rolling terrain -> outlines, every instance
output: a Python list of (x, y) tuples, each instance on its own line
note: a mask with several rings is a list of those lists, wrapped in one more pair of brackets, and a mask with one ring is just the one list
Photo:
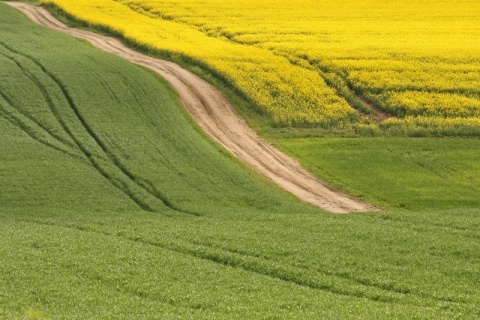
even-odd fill
[[(296, 318), (354, 319), (393, 318), (475, 319), (479, 317), (480, 210), (477, 198), (464, 192), (465, 202), (446, 209), (439, 200), (443, 196), (425, 188), (425, 197), (406, 203), (407, 207), (383, 212), (334, 215), (301, 203), (217, 147), (189, 118), (172, 88), (155, 74), (76, 39), (32, 24), (20, 13), (0, 1), (0, 252), (0, 319), (34, 319), (163, 319), (184, 318), (209, 319)], [(421, 180), (438, 177), (438, 168), (465, 168), (455, 188), (457, 193), (477, 187), (478, 140), (445, 140), (445, 145), (457, 145), (457, 150), (440, 159), (442, 139), (430, 139), (429, 150), (406, 139), (378, 139), (303, 141), (300, 145), (275, 140), (275, 144), (301, 158), (309, 169), (361, 194), (365, 198), (392, 209), (405, 201), (391, 195), (410, 186), (412, 179), (397, 180), (397, 185), (384, 184), (384, 195), (372, 189), (370, 181), (352, 168), (345, 175), (361, 177), (355, 185), (339, 172), (350, 164), (340, 160), (350, 157), (372, 163), (370, 177), (387, 172), (396, 156), (386, 160), (384, 154), (374, 152), (378, 141), (398, 150), (396, 155), (428, 151), (434, 169), (422, 171)], [(322, 164), (311, 144), (330, 151)], [(403, 161), (404, 173), (418, 167), (418, 161)]]
[(175, 64), (162, 60), (155, 59), (130, 50), (119, 41), (112, 38), (101, 36), (91, 32), (70, 28), (58, 21), (42, 8), (16, 3), (10, 4), (21, 10), (37, 23), (61, 31), (88, 41), (102, 50), (116, 54), (132, 62), (153, 70), (163, 77), (179, 92), (183, 105), (195, 121), (215, 140), (226, 149), (245, 163), (286, 190), (295, 195), (303, 201), (312, 204), (330, 212), (341, 213), (360, 211), (376, 211), (375, 207), (362, 203), (335, 190), (318, 180), (291, 158), (277, 150), (256, 135), (236, 113), (233, 107), (223, 95), (211, 85)]

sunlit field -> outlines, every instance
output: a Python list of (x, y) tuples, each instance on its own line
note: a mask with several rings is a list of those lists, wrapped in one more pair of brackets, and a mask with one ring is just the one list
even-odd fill
[[(479, 319), (480, 302), (480, 208), (480, 140), (459, 138), (329, 138), (279, 139), (272, 142), (289, 153), (319, 177), (345, 191), (383, 208), (382, 212), (334, 215), (303, 203), (263, 179), (222, 150), (197, 127), (182, 108), (179, 97), (167, 83), (154, 74), (113, 55), (99, 51), (87, 43), (31, 23), (23, 14), (0, 2), (0, 319), (306, 319)], [(316, 70), (290, 66), (313, 76)], [(269, 53), (260, 47), (246, 49)], [(226, 41), (205, 37), (209, 41)]]
[(215, 74), (241, 93), (262, 113), (267, 115), (276, 126), (341, 127), (357, 126), (390, 131), (425, 131), (446, 134), (475, 135), (480, 131), (480, 33), (480, 3), (476, 1), (332, 1), (230, 1), (208, 0), (204, 1), (92, 0), (44, 0), (43, 3), (56, 5), (77, 19), (121, 35), (132, 43), (157, 51), (175, 60), (188, 61), (201, 66)]

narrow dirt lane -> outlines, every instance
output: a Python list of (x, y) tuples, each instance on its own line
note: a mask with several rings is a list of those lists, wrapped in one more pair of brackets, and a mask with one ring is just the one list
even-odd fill
[(150, 57), (134, 51), (124, 45), (117, 39), (103, 36), (87, 31), (70, 28), (54, 18), (48, 11), (42, 8), (21, 3), (12, 2), (8, 4), (20, 10), (33, 21), (41, 25), (87, 40), (95, 46), (107, 52), (116, 54), (136, 64), (149, 68), (162, 76), (177, 90), (186, 109), (192, 117), (212, 138), (242, 161), (303, 201), (333, 213), (342, 213), (376, 211), (375, 207), (361, 202), (335, 190), (316, 178), (294, 160), (267, 143), (263, 140), (240, 118), (224, 95), (211, 85), (188, 71), (173, 63)]

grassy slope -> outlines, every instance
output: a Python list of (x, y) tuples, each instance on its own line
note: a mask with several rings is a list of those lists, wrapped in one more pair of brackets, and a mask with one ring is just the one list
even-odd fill
[[(194, 130), (168, 89), (153, 75), (69, 38), (34, 26), (0, 3), (0, 92), (4, 95), (0, 101), (0, 178), (0, 318), (22, 318), (27, 309), (40, 310), (53, 319), (122, 318), (126, 319), (185, 318), (369, 318), (429, 318), (478, 317), (479, 276), (478, 265), (480, 261), (478, 209), (421, 213), (392, 213), (333, 216), (297, 203), (290, 197), (266, 184), (213, 146)], [(141, 210), (139, 203), (153, 211)]]
[[(260, 182), (258, 178), (215, 147), (193, 128), (187, 116), (179, 110), (177, 97), (152, 74), (112, 56), (80, 44), (77, 40), (25, 24), (14, 24), (19, 19), (17, 15), (3, 19), (0, 55), (2, 61), (1, 112), (5, 130), (4, 148), (15, 148), (15, 154), (1, 154), (15, 166), (21, 159), (26, 164), (41, 155), (47, 160), (37, 164), (41, 183), (57, 183), (63, 188), (64, 181), (58, 181), (49, 170), (55, 171), (56, 162), (66, 159), (65, 171), (81, 177), (87, 172), (95, 177), (108, 191), (108, 196), (93, 192), (92, 208), (111, 208), (109, 204), (103, 205), (100, 200), (115, 195), (114, 202), (125, 202), (125, 209), (142, 208), (157, 212), (169, 207), (185, 213), (203, 214), (241, 207), (270, 207), (285, 211), (300, 207), (290, 196), (289, 208), (282, 209), (285, 205), (284, 195)], [(91, 175), (83, 179), (79, 178), (75, 190), (91, 192)], [(19, 180), (14, 171), (4, 179)], [(1, 205), (9, 204), (8, 198)], [(56, 189), (54, 185), (44, 189)], [(19, 148), (23, 142), (26, 148)], [(31, 153), (32, 148), (40, 149)], [(21, 195), (16, 191), (14, 197)]]

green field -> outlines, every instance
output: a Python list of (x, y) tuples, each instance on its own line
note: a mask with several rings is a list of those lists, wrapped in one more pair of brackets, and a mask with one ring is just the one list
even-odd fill
[(314, 174), (351, 194), (390, 209), (403, 208), (413, 210), (480, 207), (480, 139), (444, 138), (353, 138), (275, 138), (276, 144), (297, 159)]
[(342, 188), (392, 211), (335, 216), (298, 202), (220, 150), (188, 119), (171, 88), (152, 73), (92, 48), (83, 42), (30, 24), (23, 16), (0, 2), (0, 251), (0, 319), (320, 319), (477, 319), (480, 311), (480, 234), (479, 183), (479, 139), (322, 139), (278, 138), (274, 142), (300, 159), (312, 172)]

